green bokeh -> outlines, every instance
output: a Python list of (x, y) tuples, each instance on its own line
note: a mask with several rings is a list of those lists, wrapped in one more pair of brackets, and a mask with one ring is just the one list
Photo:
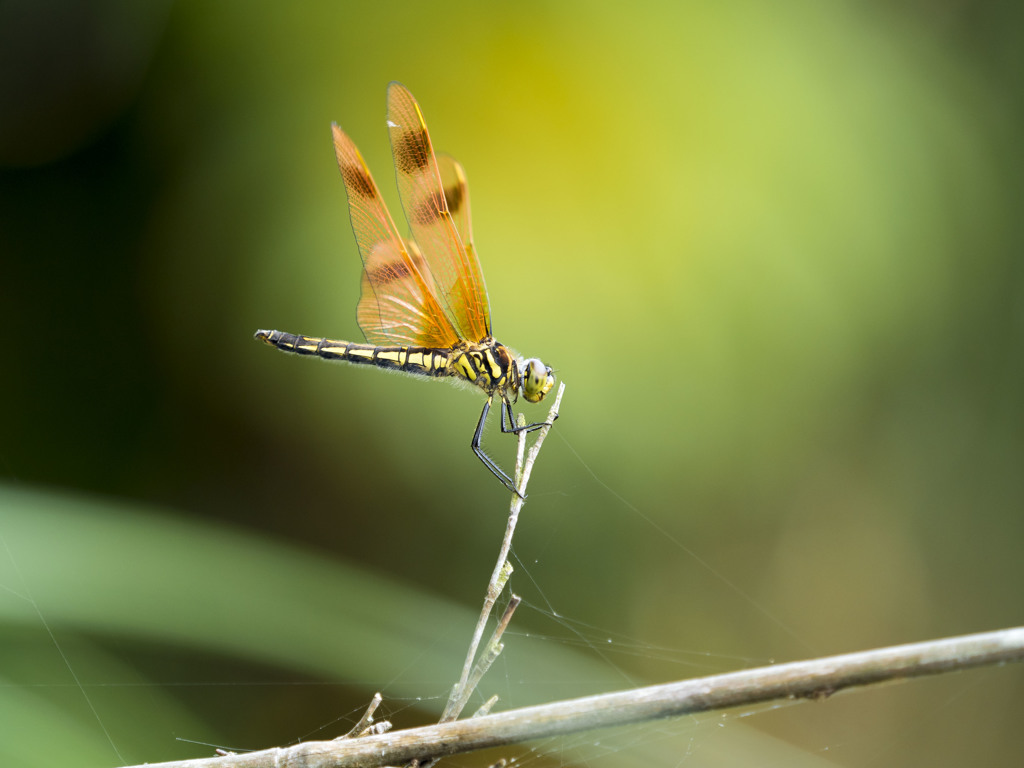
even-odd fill
[[(360, 340), (355, 317), (360, 265), (328, 134), (334, 120), (354, 137), (397, 214), (383, 110), (386, 82), (401, 79), (422, 103), (437, 148), (456, 154), (469, 173), (476, 235), (498, 339), (553, 366), (567, 387), (562, 414), (536, 469), (515, 550), (523, 562), (512, 584), (533, 605), (644, 643), (647, 651), (603, 662), (591, 646), (571, 666), (555, 639), (528, 653), (511, 644), (493, 682), (505, 706), (764, 663), (1020, 624), (1024, 608), (1024, 321), (1021, 46), (1024, 15), (1012, 5), (889, 3), (448, 3), (19, 2), (0, 5), (0, 314), (9, 348), (0, 381), (4, 410), (0, 550), (0, 675), (9, 682), (0, 711), (19, 718), (8, 763), (57, 763), (32, 745), (67, 746), (60, 762), (110, 766), (117, 761), (31, 606), (32, 594), (128, 761), (208, 754), (173, 741), (177, 737), (258, 748), (306, 735), (382, 690), (400, 702), (397, 725), (428, 721), (452, 679), (503, 528), (505, 494), (468, 451), (480, 397), (449, 387), (283, 356), (251, 340), (257, 327)], [(1021, 672), (1009, 668), (765, 713), (744, 722), (839, 764), (1007, 764), (1020, 754)], [(696, 725), (689, 763), (744, 762), (741, 731)], [(519, 611), (520, 631), (557, 635), (544, 611)], [(491, 428), (486, 443), (499, 463), (512, 464), (512, 442)], [(575, 671), (551, 686), (547, 664)], [(709, 654), (681, 665), (681, 650)], [(609, 766), (639, 751), (602, 756)], [(258, 631), (261, 608), (274, 634)]]

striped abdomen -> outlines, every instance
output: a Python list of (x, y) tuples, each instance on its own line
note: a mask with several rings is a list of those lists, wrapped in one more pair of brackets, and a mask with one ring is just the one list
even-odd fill
[(444, 377), (452, 375), (450, 368), (452, 350), (399, 346), (377, 346), (330, 339), (302, 336), (278, 331), (258, 330), (254, 337), (284, 351), (304, 355), (316, 356), (329, 360), (371, 365), (417, 375)]

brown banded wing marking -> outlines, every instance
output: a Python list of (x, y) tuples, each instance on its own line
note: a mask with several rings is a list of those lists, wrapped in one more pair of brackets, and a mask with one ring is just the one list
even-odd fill
[[(468, 202), (468, 189), (465, 175), (460, 165), (451, 157), (444, 155), (436, 156), (439, 175), (443, 186), (442, 190), (430, 192), (429, 197), (417, 201), (416, 208), (411, 213), (411, 218), (429, 224), (442, 217), (446, 205), (456, 229), (464, 245), (468, 246), (471, 239)], [(445, 206), (441, 204), (442, 194)]]
[(464, 246), (469, 247), (472, 242), (472, 234), (469, 198), (467, 177), (462, 166), (452, 156), (441, 153), (436, 156), (439, 176), (442, 184), (446, 203), (454, 224)]
[(400, 173), (411, 175), (419, 172), (430, 164), (431, 146), (428, 132), (425, 125), (408, 124), (408, 128), (399, 132), (392, 134), (393, 157), (396, 168)]
[[(472, 244), (462, 237), (470, 238), (468, 198), (465, 177), (458, 165), (449, 159), (439, 162), (435, 155), (421, 110), (409, 91), (399, 83), (391, 83), (388, 90), (388, 124), (400, 195), (414, 239), (421, 248), (438, 291), (438, 299), (462, 339), (478, 342), (490, 335), (489, 307), (481, 270)], [(459, 200), (457, 215), (449, 209), (449, 189), (451, 201)]]
[(371, 175), (367, 169), (360, 165), (347, 164), (342, 166), (338, 164), (348, 193), (367, 200), (378, 197), (378, 191)]
[(440, 218), (443, 214), (443, 207), (440, 203), (442, 192), (433, 192), (429, 198), (417, 201), (415, 210), (411, 211), (408, 215), (410, 219), (414, 219), (420, 222), (430, 222), (431, 220)]
[[(469, 270), (468, 283), (476, 287), (479, 295), (483, 300), (483, 307), (475, 310), (483, 316), (470, 322), (483, 323), (486, 337), (491, 337), (491, 330), (486, 287), (481, 267), (474, 248), (471, 221), (471, 211), (467, 177), (462, 166), (449, 155), (442, 154), (437, 156), (438, 169), (447, 205), (457, 232), (461, 238), (466, 257), (463, 263), (465, 268)], [(481, 341), (483, 337), (473, 340)]]
[(368, 341), (381, 345), (395, 344), (447, 348), (457, 343), (459, 336), (437, 298), (437, 288), (421, 252), (400, 237), (369, 170), (354, 143), (336, 124), (332, 130), (338, 165), (348, 193), (350, 218), (364, 266), (361, 295), (356, 317)]
[(404, 260), (399, 260), (374, 268), (372, 272), (366, 269), (366, 277), (370, 284), (374, 286), (383, 286), (392, 281), (412, 278), (412, 272), (406, 264)]

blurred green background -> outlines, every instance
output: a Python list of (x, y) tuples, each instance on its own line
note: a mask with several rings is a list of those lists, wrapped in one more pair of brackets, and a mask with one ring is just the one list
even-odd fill
[[(1024, 162), (1024, 11), (998, 2), (458, 3), (301, 3), (9, 0), (0, 5), (0, 307), (7, 352), (0, 381), (4, 412), (0, 460), (0, 751), (5, 765), (107, 765), (208, 755), (211, 744), (254, 749), (345, 732), (376, 689), (399, 727), (431, 721), (457, 674), (504, 525), (507, 496), (467, 448), (481, 399), (458, 389), (281, 355), (251, 339), (257, 327), (360, 340), (354, 317), (360, 266), (328, 133), (334, 119), (355, 138), (397, 215), (383, 107), (387, 81), (402, 80), (420, 100), (437, 147), (459, 157), (471, 180), (475, 229), (498, 339), (553, 366), (567, 386), (561, 418), (541, 453), (517, 537), (513, 589), (524, 596), (504, 656), (482, 687), (506, 707), (782, 661), (1017, 625), (1024, 615)], [(1020, 759), (1024, 674), (1011, 666), (759, 712), (741, 724), (715, 717), (660, 726), (599, 749), (567, 742), (497, 753), (542, 765), (1006, 765)], [(492, 427), (485, 445), (509, 467), (514, 443)], [(452, 763), (488, 765), (490, 754)]]

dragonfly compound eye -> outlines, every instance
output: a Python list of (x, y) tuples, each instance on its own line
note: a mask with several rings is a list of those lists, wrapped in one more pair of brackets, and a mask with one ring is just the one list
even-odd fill
[(540, 402), (553, 387), (555, 382), (555, 378), (550, 367), (546, 367), (539, 359), (534, 358), (524, 361), (522, 371), (522, 388), (524, 397), (528, 402), (535, 403)]

